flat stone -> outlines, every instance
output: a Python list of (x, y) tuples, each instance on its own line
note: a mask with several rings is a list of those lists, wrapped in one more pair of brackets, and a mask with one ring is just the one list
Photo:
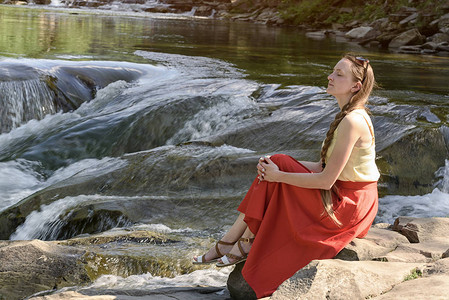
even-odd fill
[(299, 299), (303, 300), (322, 299), (363, 299), (380, 295), (388, 291), (396, 285), (402, 282), (406, 276), (410, 274), (412, 270), (423, 267), (423, 264), (415, 263), (389, 263), (374, 261), (355, 262), (336, 260), (315, 260), (299, 271), (289, 279), (283, 282), (271, 297), (274, 300), (284, 300)]
[(400, 245), (393, 251), (388, 253), (380, 258), (381, 261), (392, 262), (403, 262), (412, 263), (410, 262), (419, 263), (424, 263), (429, 262), (432, 260), (431, 259), (423, 254), (417, 249), (409, 247), (410, 244), (406, 245)]
[(437, 238), (418, 243), (411, 243), (407, 245), (402, 245), (403, 247), (407, 247), (415, 250), (425, 256), (433, 260), (437, 260), (443, 258), (443, 256), (449, 249), (449, 239), (445, 238), (439, 238), (435, 237)]
[(438, 217), (432, 218), (420, 218), (404, 217), (400, 217), (395, 220), (393, 227), (393, 230), (397, 231), (406, 236), (408, 240), (412, 243), (417, 243), (422, 242), (428, 240), (432, 240), (438, 237), (445, 238), (449, 240), (449, 218), (442, 218)]
[(406, 281), (394, 286), (391, 290), (382, 295), (375, 298), (377, 300), (386, 300), (409, 299), (426, 299), (439, 300), (448, 299), (449, 291), (449, 275), (436, 275), (431, 277), (423, 278), (419, 278)]
[(372, 227), (365, 238), (361, 239), (356, 238), (341, 251), (336, 257), (338, 259), (353, 261), (371, 260), (384, 256), (401, 244), (409, 244), (408, 240), (402, 235), (394, 231), (388, 229)]
[(417, 12), (416, 12), (412, 14), (399, 22), (400, 25), (403, 25), (408, 23), (412, 21), (417, 19), (419, 15)]
[(377, 34), (376, 35), (376, 31), (373, 27), (367, 26), (361, 26), (363, 27), (358, 27), (351, 30), (346, 33), (346, 37), (348, 38), (360, 40), (363, 39), (367, 39), (374, 38)]

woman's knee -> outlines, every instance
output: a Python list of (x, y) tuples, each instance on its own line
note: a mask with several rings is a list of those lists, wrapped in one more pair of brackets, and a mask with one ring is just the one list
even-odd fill
[(290, 156), (285, 154), (275, 154), (270, 157), (271, 160), (278, 166), (281, 171), (292, 172), (308, 172), (306, 168), (296, 160)]

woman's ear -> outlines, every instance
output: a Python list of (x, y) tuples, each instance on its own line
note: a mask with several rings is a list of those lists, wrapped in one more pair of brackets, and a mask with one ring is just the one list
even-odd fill
[(351, 91), (352, 93), (356, 93), (357, 92), (361, 89), (362, 85), (360, 81), (358, 81), (352, 86)]

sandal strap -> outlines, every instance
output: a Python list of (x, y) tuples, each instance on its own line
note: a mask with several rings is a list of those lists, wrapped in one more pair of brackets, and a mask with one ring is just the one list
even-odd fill
[(229, 258), (231, 258), (235, 260), (241, 260), (246, 258), (247, 257), (246, 253), (244, 256), (240, 256), (229, 253), (224, 256), (227, 256)]
[(215, 249), (218, 255), (218, 257), (221, 257), (225, 255), (221, 253), (218, 246), (219, 244), (226, 245), (234, 245), (235, 243), (221, 241), (221, 240), (217, 242), (215, 246)]
[(244, 242), (248, 243), (252, 242), (256, 239), (254, 238), (241, 238), (238, 240)]
[(247, 257), (247, 255), (249, 254), (244, 251), (242, 246), (241, 243), (242, 242), (250, 243), (250, 242), (254, 241), (254, 238), (240, 238), (237, 243), (239, 250), (243, 258)]

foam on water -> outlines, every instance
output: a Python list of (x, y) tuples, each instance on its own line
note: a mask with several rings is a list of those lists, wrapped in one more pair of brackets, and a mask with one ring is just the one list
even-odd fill
[(0, 211), (5, 208), (14, 204), (37, 191), (56, 183), (64, 180), (76, 174), (85, 175), (97, 175), (112, 171), (125, 165), (126, 161), (116, 158), (106, 157), (100, 160), (96, 159), (88, 159), (82, 160), (66, 167), (63, 167), (57, 170), (46, 180), (39, 171), (41, 167), (40, 163), (35, 161), (29, 161), (22, 159), (0, 163), (0, 197)]
[(390, 195), (379, 199), (379, 213), (376, 222), (383, 222), (393, 224), (396, 218), (400, 216), (425, 217), (449, 217), (449, 194), (443, 192), (438, 189), (434, 189), (433, 192), (425, 195), (409, 196)]
[(28, 215), (24, 223), (17, 228), (10, 238), (12, 240), (29, 240), (41, 237), (50, 234), (59, 229), (60, 222), (60, 216), (70, 209), (78, 206), (82, 204), (100, 202), (98, 201), (121, 200), (125, 201), (130, 199), (134, 199), (135, 197), (106, 196), (98, 195), (80, 195), (73, 197), (66, 197), (46, 205), (42, 205), (39, 210), (35, 211)]
[(228, 267), (226, 268), (214, 269), (198, 270), (188, 274), (179, 275), (173, 278), (154, 276), (148, 273), (141, 275), (133, 275), (126, 278), (110, 275), (105, 275), (100, 277), (91, 285), (85, 288), (88, 289), (144, 289), (146, 290), (167, 287), (204, 286), (211, 286), (218, 287), (225, 286), (229, 275), (233, 268)]
[(423, 195), (406, 196), (396, 195), (389, 195), (379, 199), (379, 212), (375, 222), (383, 222), (393, 224), (395, 219), (400, 216), (423, 217), (449, 217), (449, 160), (445, 160), (445, 166), (436, 172), (436, 176), (442, 178), (437, 184), (438, 187), (434, 189), (431, 193)]

